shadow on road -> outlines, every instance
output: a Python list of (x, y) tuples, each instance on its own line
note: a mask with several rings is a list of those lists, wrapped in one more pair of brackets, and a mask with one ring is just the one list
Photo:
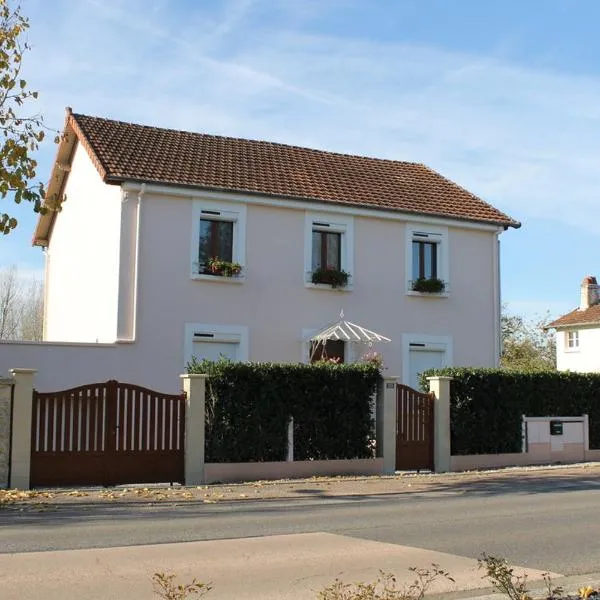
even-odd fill
[[(215, 518), (220, 514), (229, 515), (233, 512), (248, 512), (258, 516), (264, 513), (275, 514), (301, 509), (309, 503), (311, 510), (319, 509), (326, 510), (341, 503), (390, 502), (402, 502), (417, 499), (422, 501), (446, 499), (450, 502), (455, 498), (467, 495), (471, 497), (489, 497), (513, 494), (527, 494), (534, 495), (580, 491), (600, 490), (600, 477), (589, 474), (574, 474), (562, 475), (555, 471), (536, 474), (524, 473), (509, 475), (502, 473), (497, 476), (486, 474), (479, 479), (457, 477), (445, 480), (434, 475), (425, 482), (406, 476), (391, 479), (355, 481), (341, 480), (321, 486), (313, 481), (309, 486), (288, 487), (285, 498), (229, 500), (207, 503), (201, 499), (151, 502), (118, 500), (110, 501), (95, 500), (70, 504), (48, 503), (12, 505), (0, 509), (0, 525), (39, 523), (49, 526), (67, 523), (100, 521), (106, 519), (132, 519), (150, 520), (167, 516), (173, 518), (197, 517), (205, 514)], [(372, 493), (365, 493), (365, 486), (373, 487)]]

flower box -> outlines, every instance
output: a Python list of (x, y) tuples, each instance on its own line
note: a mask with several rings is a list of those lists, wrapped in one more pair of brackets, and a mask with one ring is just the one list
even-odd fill
[(319, 268), (312, 272), (312, 277), (311, 279), (313, 284), (320, 284), (329, 285), (333, 288), (345, 287), (348, 284), (349, 274), (343, 270), (332, 267), (328, 267), (324, 268)]

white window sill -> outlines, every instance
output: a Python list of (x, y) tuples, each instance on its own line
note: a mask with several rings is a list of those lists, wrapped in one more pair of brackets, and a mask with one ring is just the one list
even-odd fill
[(578, 347), (574, 348), (565, 348), (564, 351), (566, 353), (578, 353), (580, 352), (580, 348)]
[(349, 292), (353, 291), (353, 285), (347, 285), (343, 287), (338, 287), (334, 288), (330, 285), (326, 284), (314, 284), (311, 282), (305, 282), (305, 288), (335, 292)]
[(448, 298), (451, 294), (448, 292), (433, 293), (425, 292), (419, 292), (412, 290), (408, 290), (404, 293), (408, 296), (420, 297), (429, 298)]
[(214, 275), (202, 274), (192, 274), (190, 279), (197, 281), (208, 281), (216, 283), (242, 284), (246, 281), (246, 277), (230, 277)]

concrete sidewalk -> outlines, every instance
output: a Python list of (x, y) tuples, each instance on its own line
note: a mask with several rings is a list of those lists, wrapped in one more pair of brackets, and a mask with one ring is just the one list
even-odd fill
[[(430, 594), (452, 593), (456, 595), (481, 592), (489, 586), (478, 569), (476, 560), (454, 555), (324, 533), (314, 533), (239, 539), (113, 548), (0, 555), (1, 599), (6, 600), (139, 600), (153, 598), (151, 576), (157, 572), (173, 572), (182, 584), (195, 578), (214, 585), (206, 600), (236, 599), (241, 600), (308, 600), (316, 598), (318, 592), (338, 578), (346, 582), (373, 581), (381, 570), (395, 574), (400, 584), (411, 584), (415, 578), (409, 567), (428, 568), (434, 563), (450, 573), (455, 582), (440, 578), (430, 588)], [(542, 571), (526, 569), (530, 581), (541, 580)]]
[(375, 496), (385, 494), (394, 494), (453, 491), (486, 490), (493, 493), (501, 493), (517, 486), (529, 487), (552, 479), (558, 485), (580, 482), (593, 483), (600, 482), (600, 463), (583, 463), (576, 465), (567, 465), (520, 467), (470, 472), (437, 474), (399, 473), (394, 476), (347, 477), (320, 477), (298, 480), (263, 481), (235, 484), (217, 484), (190, 487), (157, 485), (145, 486), (119, 486), (112, 488), (94, 488), (37, 490), (31, 491), (0, 490), (0, 506), (16, 506), (20, 508), (43, 506), (116, 504), (125, 503), (212, 503), (231, 501), (314, 498), (344, 496)]

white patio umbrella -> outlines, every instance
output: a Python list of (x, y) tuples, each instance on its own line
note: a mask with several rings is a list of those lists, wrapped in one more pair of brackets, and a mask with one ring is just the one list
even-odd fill
[(319, 344), (325, 345), (328, 340), (339, 340), (351, 343), (366, 343), (370, 346), (377, 342), (388, 343), (392, 340), (387, 337), (354, 323), (345, 320), (343, 310), (341, 310), (339, 319), (334, 323), (328, 325), (309, 337), (308, 341), (315, 342), (311, 357), (314, 356)]

